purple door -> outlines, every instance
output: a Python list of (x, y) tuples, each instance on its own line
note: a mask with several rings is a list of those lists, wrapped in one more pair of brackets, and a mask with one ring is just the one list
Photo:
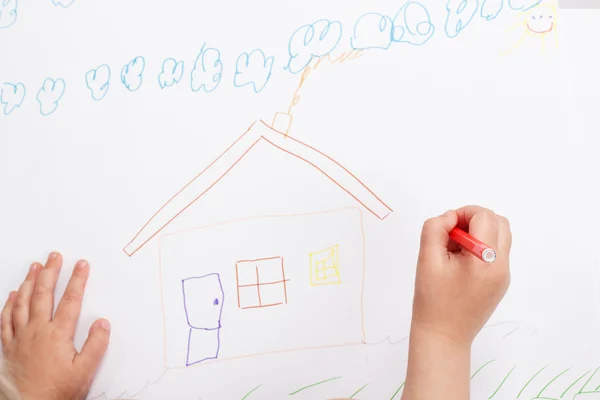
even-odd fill
[(215, 273), (199, 277), (192, 277), (182, 280), (183, 299), (187, 325), (189, 326), (188, 345), (186, 359), (186, 367), (208, 360), (218, 358), (220, 346), (220, 337), (221, 321), (224, 298), (224, 294), (219, 274)]

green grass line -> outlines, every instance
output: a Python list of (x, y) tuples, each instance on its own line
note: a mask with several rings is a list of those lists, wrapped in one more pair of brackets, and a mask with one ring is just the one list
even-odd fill
[(520, 397), (523, 392), (529, 385), (542, 371), (548, 367), (548, 365), (546, 365), (543, 367), (532, 376), (527, 382), (518, 394), (517, 397), (518, 398)]
[(589, 369), (586, 373), (581, 376), (570, 385), (567, 387), (565, 391), (561, 394), (560, 398), (562, 399), (566, 393), (584, 377), (592, 371), (590, 370)]
[(570, 370), (572, 368), (568, 368), (557, 375), (545, 385), (542, 389), (538, 394), (537, 397), (540, 398), (545, 390), (555, 381), (561, 376)]
[(392, 396), (390, 399), (391, 400), (393, 400), (397, 394), (401, 391), (405, 384), (405, 383), (404, 381), (401, 385)]
[(367, 383), (350, 396), (349, 399), (352, 399), (366, 387), (370, 384), (368, 383)]
[(508, 378), (512, 373), (515, 369), (517, 365), (515, 365), (508, 373), (504, 378), (498, 387), (495, 391), (488, 399), (492, 399), (499, 391), (504, 384)]
[(263, 384), (259, 385), (246, 394), (242, 399), (243, 400), (247, 399), (250, 395), (262, 386), (262, 385)]
[(310, 388), (335, 380), (342, 378), (342, 376), (338, 376), (314, 383), (315, 384), (308, 385), (297, 390), (289, 394), (291, 396), (296, 394), (306, 389)]
[(586, 382), (583, 386), (578, 393), (579, 394), (581, 394), (584, 390), (585, 388), (588, 384), (593, 378), (600, 369), (600, 367), (598, 367)]
[(474, 372), (470, 379), (472, 380), (481, 370), (491, 363), (496, 361), (498, 360), (494, 359), (492, 360), (491, 360), (482, 365), (481, 367)]

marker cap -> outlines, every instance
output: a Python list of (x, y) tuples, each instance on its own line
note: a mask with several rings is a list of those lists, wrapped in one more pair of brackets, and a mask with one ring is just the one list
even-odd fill
[(487, 248), (489, 249), (485, 249), (482, 253), (482, 260), (487, 263), (491, 263), (495, 261), (496, 259), (496, 253), (494, 250)]

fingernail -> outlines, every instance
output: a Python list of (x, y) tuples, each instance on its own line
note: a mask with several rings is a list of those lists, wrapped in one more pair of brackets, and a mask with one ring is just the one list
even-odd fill
[(110, 322), (107, 320), (103, 320), (100, 322), (100, 326), (106, 331), (109, 332), (111, 328)]
[(87, 261), (83, 260), (81, 260), (77, 262), (76, 267), (80, 269), (82, 269), (88, 266), (88, 265)]
[(38, 264), (37, 263), (33, 263), (30, 268), (31, 273), (32, 272), (35, 272), (37, 270), (38, 266)]
[(450, 215), (452, 212), (452, 210), (449, 210), (447, 211), (440, 216), (445, 217), (446, 217)]
[(53, 260), (57, 258), (56, 257), (59, 255), (55, 252), (51, 252), (53, 253), (50, 253), (48, 258), (49, 260)]

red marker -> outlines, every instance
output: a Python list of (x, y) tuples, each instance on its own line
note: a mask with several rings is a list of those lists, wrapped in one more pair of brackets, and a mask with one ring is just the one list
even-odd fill
[(458, 228), (454, 228), (450, 234), (450, 238), (460, 245), (460, 246), (474, 255), (486, 263), (491, 263), (495, 261), (496, 257), (496, 252), (489, 246), (476, 239), (464, 231)]

